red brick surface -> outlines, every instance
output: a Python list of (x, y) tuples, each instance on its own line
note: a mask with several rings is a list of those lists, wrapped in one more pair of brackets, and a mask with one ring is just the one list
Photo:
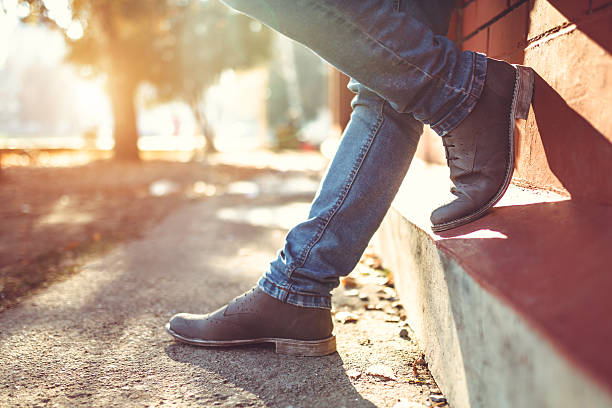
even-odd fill
[(488, 36), (489, 32), (488, 28), (479, 32), (474, 36), (467, 40), (463, 41), (463, 50), (469, 50), (479, 52), (488, 53)]
[[(612, 35), (610, 31), (612, 16), (612, 0), (521, 0), (495, 1), (475, 0), (463, 8), (462, 34), (471, 36), (462, 43), (463, 49), (485, 52), (491, 57), (500, 58), (512, 63), (526, 64), (535, 68), (538, 73), (533, 109), (527, 122), (523, 124), (517, 143), (517, 164), (514, 181), (523, 185), (554, 190), (571, 196), (577, 200), (612, 204), (612, 134), (612, 116), (609, 111), (612, 101)], [(518, 7), (494, 22), (489, 21), (501, 12), (520, 3)], [(578, 27), (573, 32), (571, 23)]]
[(344, 74), (331, 67), (329, 68), (328, 85), (328, 97), (334, 130), (339, 135), (347, 125), (352, 111), (350, 104), (352, 97), (355, 95), (347, 89), (349, 78)]
[(523, 65), (524, 63), (525, 52), (522, 48), (518, 48), (511, 53), (512, 54), (507, 54), (500, 57), (501, 58), (505, 61), (512, 64), (519, 64)]
[(587, 15), (589, 8), (589, 0), (529, 0), (530, 14), (529, 38), (532, 38), (564, 24), (576, 21)]
[(588, 13), (590, 1), (588, 0), (530, 0), (530, 3), (537, 2), (544, 3), (548, 3), (562, 14), (569, 20), (572, 21)]
[(477, 0), (477, 15), (479, 21), (489, 21), (491, 20), (501, 13), (506, 10), (508, 5), (507, 0)]
[(462, 32), (464, 37), (474, 32), (477, 28), (486, 23), (486, 21), (479, 21), (478, 18), (476, 8), (476, 2), (472, 2), (466, 6), (463, 10)]
[(477, 0), (468, 4), (463, 11), (463, 35), (466, 36), (472, 34), (478, 28), (484, 25), (498, 15), (506, 10), (507, 6), (507, 0)]
[(565, 189), (575, 200), (612, 204), (612, 116), (609, 111), (612, 104), (612, 55), (612, 37), (609, 33), (612, 14), (611, 10), (591, 15), (583, 24), (585, 28), (555, 38), (539, 46), (528, 49), (525, 55), (526, 64), (534, 68), (538, 74), (532, 112), (528, 120), (525, 132), (520, 139), (515, 177), (537, 187), (544, 188)]
[(454, 12), (451, 17), (450, 23), (449, 24), (449, 28), (447, 32), (447, 37), (452, 40), (458, 42), (461, 38), (461, 34), (458, 30), (459, 26), (459, 16), (457, 12)]
[(489, 42), (488, 44), (489, 54), (493, 57), (499, 58), (514, 53), (516, 49), (524, 47), (527, 37), (528, 11), (528, 4), (526, 3), (517, 8), (501, 19), (489, 27)]

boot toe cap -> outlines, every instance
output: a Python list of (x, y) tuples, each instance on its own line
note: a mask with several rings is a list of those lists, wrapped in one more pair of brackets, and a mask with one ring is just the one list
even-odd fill
[(431, 222), (433, 226), (444, 224), (456, 218), (460, 214), (457, 214), (457, 208), (448, 204), (440, 207), (436, 209), (431, 213), (430, 218)]
[(473, 201), (464, 196), (461, 196), (453, 201), (436, 209), (431, 213), (430, 220), (434, 227), (442, 226), (446, 224), (456, 224), (460, 220), (468, 216), (481, 206), (481, 204)]
[(170, 331), (187, 338), (192, 338), (197, 337), (196, 334), (198, 331), (198, 323), (207, 317), (204, 315), (197, 315), (186, 313), (179, 313), (172, 316), (167, 326)]

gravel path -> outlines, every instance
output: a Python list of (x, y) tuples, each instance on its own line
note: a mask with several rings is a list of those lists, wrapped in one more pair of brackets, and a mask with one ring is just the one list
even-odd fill
[[(399, 336), (400, 326), (383, 310), (366, 311), (361, 300), (340, 287), (335, 300), (335, 310), (356, 312), (357, 322), (336, 325), (339, 353), (319, 358), (303, 358), (278, 355), (265, 345), (234, 349), (202, 349), (175, 343), (162, 329), (169, 316), (179, 311), (202, 312), (215, 309), (251, 287), (283, 241), (286, 228), (304, 214), (316, 185), (314, 181), (288, 173), (240, 184), (226, 193), (181, 208), (145, 234), (144, 238), (120, 246), (102, 258), (87, 264), (81, 272), (31, 297), (18, 306), (0, 313), (0, 407), (59, 406), (140, 406), (303, 407), (392, 407), (402, 399), (398, 407), (420, 407), (430, 403), (426, 397), (438, 389), (424, 366), (411, 366), (421, 355), (415, 343)], [(359, 274), (360, 290), (373, 299), (381, 289), (376, 274)], [(366, 374), (369, 367), (384, 363), (392, 372), (392, 379)], [(380, 300), (382, 309), (389, 309), (391, 301)]]

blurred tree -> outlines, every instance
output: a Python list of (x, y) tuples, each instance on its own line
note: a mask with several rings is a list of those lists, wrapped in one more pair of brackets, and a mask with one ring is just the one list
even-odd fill
[(154, 68), (154, 74), (149, 80), (157, 89), (156, 100), (161, 101), (182, 100), (190, 106), (202, 133), (206, 139), (206, 152), (216, 151), (213, 131), (209, 125), (204, 111), (206, 90), (218, 81), (220, 74), (227, 69), (245, 69), (268, 59), (270, 55), (271, 32), (259, 23), (241, 14), (235, 13), (217, 1), (207, 1), (195, 0), (185, 5), (186, 11), (175, 15), (170, 21), (171, 42), (168, 46), (164, 58)]
[[(140, 84), (148, 81), (158, 89), (158, 101), (183, 100), (192, 107), (205, 135), (210, 136), (202, 109), (203, 96), (206, 89), (216, 81), (223, 70), (233, 68), (245, 68), (267, 57), (270, 33), (248, 18), (235, 13), (215, 0), (76, 0), (52, 3), (44, 0), (21, 0), (30, 5), (30, 14), (23, 20), (50, 24), (63, 29), (69, 49), (67, 57), (68, 61), (84, 67), (93, 75), (105, 74), (114, 118), (115, 159), (138, 160), (138, 137), (135, 96)], [(46, 6), (59, 3), (71, 4), (72, 22), (67, 22), (57, 17), (58, 11)]]

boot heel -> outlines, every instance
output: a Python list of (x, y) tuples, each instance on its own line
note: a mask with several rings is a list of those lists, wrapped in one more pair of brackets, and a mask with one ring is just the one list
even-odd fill
[(336, 342), (335, 335), (326, 339), (311, 341), (305, 341), (286, 339), (279, 339), (274, 341), (276, 345), (275, 353), (300, 356), (322, 356), (331, 354), (336, 351)]
[(532, 68), (519, 65), (514, 65), (517, 70), (515, 89), (515, 94), (513, 104), (514, 117), (517, 119), (527, 119), (532, 99), (534, 86), (534, 72)]

